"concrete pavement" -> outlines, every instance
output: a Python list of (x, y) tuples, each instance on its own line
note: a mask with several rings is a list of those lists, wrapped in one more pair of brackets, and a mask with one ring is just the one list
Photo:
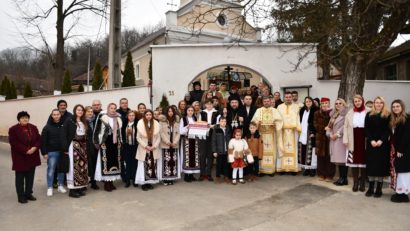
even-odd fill
[(320, 182), (315, 178), (296, 176), (286, 176), (264, 177), (256, 182), (235, 186), (223, 184), (218, 185), (209, 182), (193, 183), (178, 182), (173, 186), (156, 185), (153, 191), (144, 192), (139, 188), (124, 188), (120, 182), (116, 183), (118, 190), (110, 193), (101, 190), (97, 191), (89, 189), (86, 196), (78, 199), (69, 198), (66, 194), (55, 193), (53, 197), (46, 198), (46, 165), (44, 161), (36, 171), (34, 194), (38, 200), (24, 205), (17, 203), (14, 185), (14, 174), (11, 170), (11, 161), (8, 143), (0, 143), (0, 227), (1, 231), (16, 230), (46, 230), (50, 229), (65, 230), (75, 229), (80, 230), (227, 230), (370, 230), (407, 230), (410, 226), (410, 204), (394, 204), (389, 201), (392, 190), (385, 188), (383, 198), (367, 198), (361, 193), (351, 193), (351, 185), (344, 187), (337, 187), (330, 183)]

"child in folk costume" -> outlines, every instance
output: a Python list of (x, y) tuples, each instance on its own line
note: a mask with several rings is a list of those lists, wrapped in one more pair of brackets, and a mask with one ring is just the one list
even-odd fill
[[(235, 129), (234, 134), (234, 138), (231, 139), (229, 143), (228, 148), (229, 162), (230, 162), (233, 169), (232, 176), (232, 184), (235, 185), (237, 184), (237, 174), (239, 171), (239, 182), (243, 184), (245, 183), (244, 179), (243, 178), (243, 171), (246, 166), (245, 158), (247, 158), (249, 154), (251, 155), (248, 145), (246, 141), (247, 140), (242, 139), (242, 131), (239, 129)], [(249, 161), (252, 162), (254, 161)]]
[(261, 137), (257, 128), (258, 126), (255, 122), (251, 122), (249, 125), (249, 131), (245, 138), (246, 138), (247, 143), (250, 150), (253, 156), (254, 162), (254, 163), (249, 165), (249, 172), (251, 175), (249, 179), (249, 181), (253, 181), (259, 176), (259, 160), (261, 160), (263, 156), (263, 144), (262, 137)]

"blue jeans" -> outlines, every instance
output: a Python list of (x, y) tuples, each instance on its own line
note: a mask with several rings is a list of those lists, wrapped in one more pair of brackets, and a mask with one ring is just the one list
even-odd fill
[[(47, 171), (47, 184), (48, 188), (52, 188), (55, 170), (56, 169), (60, 154), (60, 152), (49, 152), (48, 155), (47, 166), (48, 164)], [(58, 173), (57, 175), (58, 185), (63, 185), (64, 183), (64, 173)]]

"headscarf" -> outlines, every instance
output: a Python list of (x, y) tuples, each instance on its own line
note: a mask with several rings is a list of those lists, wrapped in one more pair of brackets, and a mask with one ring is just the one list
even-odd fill
[(353, 109), (354, 111), (355, 112), (361, 112), (365, 110), (365, 102), (363, 97), (359, 95), (357, 95), (353, 98), (360, 98), (362, 101), (362, 103), (360, 107), (358, 109), (355, 105)]
[(117, 134), (118, 126), (118, 122), (117, 118), (119, 117), (119, 114), (115, 111), (112, 113), (109, 112), (109, 108), (111, 105), (115, 105), (115, 106), (117, 105), (113, 103), (109, 103), (107, 107), (107, 113), (106, 115), (114, 120), (113, 123), (113, 129), (112, 127), (113, 133), (113, 144), (116, 144), (117, 142)]

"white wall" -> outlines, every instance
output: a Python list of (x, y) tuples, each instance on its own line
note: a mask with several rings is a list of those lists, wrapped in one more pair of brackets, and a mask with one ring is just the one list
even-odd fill
[[(311, 52), (301, 64), (301, 70), (291, 72), (300, 55), (303, 54), (301, 44), (242, 44), (238, 47), (224, 44), (181, 44), (177, 45), (164, 45), (152, 46), (153, 58), (153, 62), (154, 96), (166, 93), (171, 104), (175, 104), (182, 99), (187, 91), (187, 84), (194, 79), (197, 75), (210, 68), (221, 65), (234, 64), (243, 66), (249, 68), (258, 73), (271, 83), (274, 91), (278, 91), (286, 87), (294, 86), (311, 85), (310, 95), (314, 97), (320, 97), (325, 96), (331, 98), (333, 103), (337, 96), (340, 81), (326, 81), (317, 79), (317, 69), (315, 65), (310, 64), (315, 63), (316, 57), (315, 53)], [(399, 98), (403, 100), (410, 108), (410, 81), (377, 81), (371, 80), (365, 82), (364, 95), (365, 100), (371, 100), (379, 95), (384, 96), (389, 105), (392, 100)], [(161, 97), (154, 97), (154, 105), (158, 105)]]
[[(410, 108), (410, 81), (387, 81), (373, 80), (369, 80), (365, 82), (363, 96), (365, 101), (372, 100), (378, 96), (382, 96), (386, 101), (389, 108), (392, 101), (396, 99), (402, 99), (407, 106), (408, 111)], [(313, 96), (317, 95), (324, 96), (331, 96), (333, 103), (337, 96), (340, 80), (322, 80), (318, 82), (316, 93), (318, 94), (313, 94)]]
[[(153, 58), (153, 69), (154, 95), (159, 95), (166, 93), (171, 104), (175, 104), (182, 98), (187, 91), (187, 84), (194, 78), (204, 71), (210, 68), (221, 65), (239, 65), (251, 69), (262, 76), (271, 83), (274, 91), (279, 90), (284, 87), (300, 85), (313, 85), (316, 81), (317, 71), (315, 66), (308, 65), (308, 61), (314, 61), (316, 57), (314, 53), (310, 54), (307, 58), (301, 65), (303, 71), (290, 72), (294, 67), (293, 63), (296, 62), (296, 58), (301, 50), (295, 49), (301, 46), (298, 44), (289, 44), (285, 45), (279, 44), (241, 44), (241, 46), (237, 46), (218, 44), (204, 44), (186, 45), (164, 45), (152, 46)], [(154, 105), (158, 104), (160, 100), (154, 98)], [(158, 79), (162, 79), (158, 86)], [(171, 91), (174, 95), (169, 94)]]
[(68, 111), (72, 112), (73, 108), (76, 104), (81, 104), (85, 106), (91, 106), (92, 101), (95, 99), (101, 100), (104, 111), (109, 103), (113, 102), (118, 105), (120, 99), (124, 97), (129, 99), (129, 107), (136, 110), (138, 103), (146, 103), (148, 109), (150, 107), (149, 102), (148, 87), (130, 87), (119, 89), (81, 93), (75, 93), (56, 96), (46, 96), (22, 99), (18, 100), (8, 100), (0, 103), (0, 110), (1, 114), (0, 119), (0, 136), (7, 136), (9, 127), (17, 123), (16, 116), (18, 112), (23, 110), (28, 112), (30, 115), (30, 122), (36, 125), (41, 130), (47, 120), (52, 109), (56, 108), (56, 104), (58, 100), (63, 99), (67, 101), (68, 105)]

